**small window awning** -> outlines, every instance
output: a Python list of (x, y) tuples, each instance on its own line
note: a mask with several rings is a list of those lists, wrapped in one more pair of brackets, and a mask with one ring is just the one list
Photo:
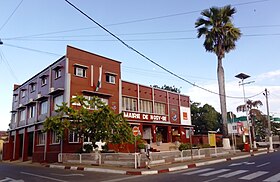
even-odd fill
[(117, 76), (118, 74), (111, 72), (106, 71), (105, 74), (114, 75), (112, 76)]
[(75, 67), (79, 67), (83, 68), (88, 69), (88, 66), (83, 65), (79, 64), (75, 63), (77, 64), (74, 64)]
[(89, 90), (82, 90), (82, 93), (87, 94), (93, 95), (97, 95), (109, 97), (112, 97), (112, 94), (97, 92)]
[(44, 75), (39, 76), (39, 78), (44, 78), (50, 76), (46, 74), (42, 74)]
[(59, 64), (57, 65), (51, 69), (56, 70), (57, 70), (63, 67), (61, 64)]
[(25, 106), (34, 105), (36, 102), (36, 100), (32, 99), (34, 100), (30, 100), (26, 105), (25, 103)]
[(36, 97), (38, 98), (34, 99), (36, 101), (40, 101), (45, 100), (49, 97), (47, 96), (39, 96), (41, 97)]
[(49, 95), (56, 95), (64, 92), (64, 88), (57, 88), (49, 92)]

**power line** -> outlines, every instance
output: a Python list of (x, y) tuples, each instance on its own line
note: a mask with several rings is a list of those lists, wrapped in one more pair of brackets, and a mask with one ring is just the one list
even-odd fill
[(7, 65), (9, 71), (16, 81), (18, 84), (19, 82), (19, 81), (15, 73), (7, 60), (4, 54), (1, 50), (0, 48), (0, 56), (5, 64)]
[[(185, 79), (171, 71), (166, 68), (162, 66), (158, 63), (154, 61), (148, 57), (144, 55), (144, 54), (132, 47), (126, 43), (121, 39), (117, 36), (104, 27), (92, 18), (77, 7), (73, 4), (67, 0), (64, 0), (75, 9), (78, 11), (94, 23), (99, 27), (123, 44), (124, 46), (138, 54), (142, 57), (158, 67), (176, 77), (186, 82), (191, 85), (199, 88), (203, 90), (213, 94), (220, 95), (219, 93), (212, 91), (203, 87), (197, 85)], [(244, 99), (243, 97), (239, 97), (227, 96), (225, 97), (232, 98)]]
[[(71, 41), (82, 42), (89, 42), (94, 41), (99, 42), (97, 41), (104, 42), (108, 42), (117, 41), (119, 40), (111, 39), (57, 39), (35, 38), (23, 38), (19, 39), (16, 40), (20, 41), (44, 41), (48, 42), (52, 41), (57, 42)], [(151, 41), (172, 41), (191, 40), (195, 40), (198, 38), (194, 37), (177, 37), (173, 38), (149, 38), (131, 39), (123, 39), (121, 40), (129, 42)], [(241, 36), (246, 37), (259, 37), (276, 36), (280, 36), (280, 33), (266, 33), (262, 34), (244, 34)], [(10, 40), (8, 39), (2, 39), (5, 40)]]
[(21, 0), (21, 1), (17, 6), (12, 13), (1, 27), (0, 30), (1, 31), (11, 18), (14, 14), (21, 4), (22, 4), (23, 0)]
[[(104, 25), (106, 27), (119, 25), (135, 23), (160, 19), (172, 17), (185, 15), (195, 13), (203, 11), (201, 10), (196, 10), (194, 11), (184, 12), (180, 13), (165, 15), (155, 17), (140, 19), (127, 21), (123, 22), (115, 23)], [(14, 39), (18, 39), (23, 38), (40, 36), (47, 35), (62, 33), (78, 31), (97, 28), (99, 27), (84, 27), (86, 28), (71, 29), (67, 30), (57, 31), (45, 33), (36, 34), (24, 36), (8, 38), (5, 40)], [(235, 6), (240, 6), (244, 5), (260, 3), (268, 1), (272, 1), (270, 0), (259, 0), (255, 1), (251, 1), (242, 3), (234, 4), (232, 5)], [(258, 26), (253, 26), (256, 27)], [(262, 27), (264, 26), (259, 26)]]
[(30, 48), (23, 47), (10, 44), (6, 44), (6, 42), (4, 45), (17, 48), (26, 50), (36, 52), (47, 54), (51, 55), (60, 56), (62, 56), (58, 54), (45, 51), (38, 50)]

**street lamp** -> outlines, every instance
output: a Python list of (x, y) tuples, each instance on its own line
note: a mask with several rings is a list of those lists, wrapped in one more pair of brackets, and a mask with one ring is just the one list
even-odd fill
[(244, 83), (244, 80), (250, 77), (250, 76), (243, 73), (241, 73), (237, 75), (234, 77), (241, 79), (241, 83), (238, 85), (242, 85), (243, 89), (243, 94), (246, 111), (246, 115), (248, 128), (249, 141), (250, 145), (250, 152), (252, 152), (251, 147), (252, 149), (252, 142), (251, 133), (251, 129), (248, 117), (248, 111), (247, 104), (245, 96), (245, 92), (244, 85), (247, 84), (253, 83), (255, 81), (252, 81)]

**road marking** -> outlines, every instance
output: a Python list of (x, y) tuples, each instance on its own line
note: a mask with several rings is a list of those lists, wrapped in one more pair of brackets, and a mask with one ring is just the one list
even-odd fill
[(241, 174), (246, 172), (249, 170), (239, 170), (229, 173), (219, 176), (218, 177), (226, 178), (233, 177), (233, 176)]
[(256, 163), (254, 162), (242, 162), (240, 163), (234, 163), (229, 165), (229, 167), (233, 166), (237, 166), (245, 164), (243, 165), (252, 165)]
[(24, 180), (19, 179), (21, 180), (17, 180), (7, 177), (5, 177), (5, 179), (0, 180), (0, 182), (24, 182)]
[(102, 181), (100, 182), (112, 182), (125, 181), (131, 179), (140, 178), (138, 177), (143, 177), (143, 175), (139, 175), (137, 176), (133, 176), (121, 178), (108, 180)]
[(243, 162), (241, 163), (234, 163), (229, 165), (229, 167), (234, 166), (238, 166), (243, 164)]
[(51, 180), (56, 181), (62, 182), (66, 182), (68, 181), (62, 180), (61, 180), (53, 178), (46, 176), (39, 175), (25, 172), (19, 172), (26, 175), (34, 176), (37, 177)]
[(184, 175), (190, 175), (204, 172), (212, 170), (214, 170), (214, 168), (204, 168), (206, 169), (202, 169), (189, 172), (185, 173), (182, 174)]
[(272, 162), (269, 162), (262, 164), (255, 167), (260, 167), (270, 164)]
[(209, 176), (221, 173), (231, 170), (229, 169), (222, 169), (218, 170), (206, 173), (199, 175), (200, 176)]
[(61, 174), (51, 173), (51, 175), (61, 176), (65, 177), (72, 176), (84, 176), (84, 174)]
[(268, 173), (269, 172), (263, 171), (257, 171), (257, 172), (250, 174), (240, 178), (239, 179), (247, 180), (251, 180), (258, 177)]
[(270, 178), (265, 179), (264, 181), (267, 182), (279, 182), (280, 180), (280, 173), (279, 173), (275, 175), (270, 177)]

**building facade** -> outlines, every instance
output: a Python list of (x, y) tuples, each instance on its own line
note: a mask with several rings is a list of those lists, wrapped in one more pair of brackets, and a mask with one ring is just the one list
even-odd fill
[(184, 95), (121, 80), (121, 64), (120, 62), (69, 46), (67, 46), (66, 55), (62, 57), (21, 85), (15, 85), (13, 92), (13, 99), (9, 132), (9, 141), (4, 147), (5, 154), (2, 156), (7, 160), (31, 160), (35, 162), (56, 162), (60, 152), (79, 152), (83, 144), (83, 140), (77, 136), (77, 134), (65, 131), (66, 137), (63, 141), (59, 141), (55, 132), (42, 133), (43, 127), (43, 123), (47, 117), (56, 115), (57, 106), (64, 102), (71, 104), (70, 100), (77, 95), (82, 95), (88, 98), (93, 96), (97, 96), (117, 113), (122, 112), (132, 126), (139, 126), (143, 138), (155, 142), (158, 132), (162, 135), (163, 142), (171, 142), (178, 140), (185, 142), (189, 142), (189, 129), (191, 125), (189, 97)]

